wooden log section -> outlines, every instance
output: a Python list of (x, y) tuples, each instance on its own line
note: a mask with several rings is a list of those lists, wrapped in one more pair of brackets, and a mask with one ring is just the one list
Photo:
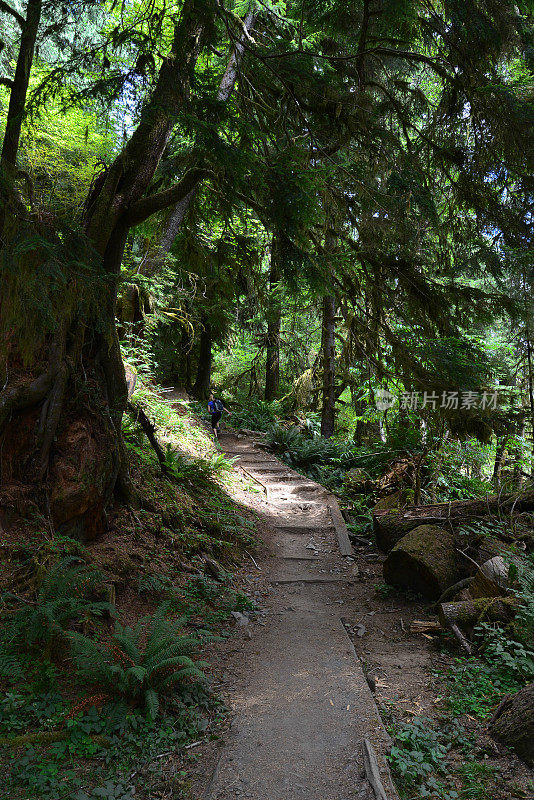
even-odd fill
[(439, 504), (409, 507), (405, 509), (376, 510), (373, 514), (375, 536), (379, 548), (388, 553), (402, 537), (415, 528), (424, 524), (433, 525), (452, 529), (475, 519), (483, 519), (498, 512), (503, 513), (521, 512), (534, 510), (534, 490), (520, 494), (498, 496), (494, 495), (480, 500), (468, 500)]
[(391, 585), (414, 590), (431, 599), (437, 600), (447, 588), (458, 581), (457, 553), (454, 533), (433, 525), (422, 525), (407, 533), (393, 548), (384, 562), (383, 571), (385, 582)]
[(444, 628), (451, 628), (453, 624), (463, 628), (472, 628), (479, 622), (485, 621), (490, 622), (507, 622), (513, 617), (518, 605), (518, 600), (514, 597), (491, 597), (487, 598), (478, 598), (473, 600), (439, 604), (438, 613), (440, 622)]
[(490, 734), (497, 740), (515, 751), (520, 758), (530, 766), (534, 766), (534, 683), (531, 683), (514, 695), (505, 699), (498, 708), (489, 726)]

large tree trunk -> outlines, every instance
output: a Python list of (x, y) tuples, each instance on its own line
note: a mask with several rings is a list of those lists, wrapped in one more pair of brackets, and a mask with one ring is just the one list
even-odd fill
[(201, 328), (199, 352), (196, 381), (193, 390), (194, 395), (200, 399), (207, 399), (210, 390), (212, 358), (212, 331), (211, 324), (206, 315), (203, 315), (201, 321)]
[[(186, 196), (195, 186), (199, 174), (192, 170), (178, 183), (158, 195), (145, 196), (172, 131), (188, 99), (190, 81), (210, 25), (195, 0), (186, 0), (175, 26), (173, 42), (168, 57), (163, 59), (153, 94), (144, 107), (138, 126), (112, 165), (95, 182), (87, 202), (84, 221), (85, 241), (74, 235), (67, 246), (18, 204), (16, 220), (2, 240), (8, 260), (14, 259), (18, 268), (4, 273), (1, 324), (4, 338), (9, 337), (9, 347), (3, 342), (8, 380), (0, 397), (0, 465), (3, 487), (0, 497), (0, 510), (25, 513), (31, 504), (38, 507), (52, 528), (83, 539), (97, 536), (105, 524), (105, 509), (117, 487), (132, 501), (120, 424), (127, 400), (127, 388), (115, 323), (116, 297), (120, 267), (129, 228)], [(83, 289), (75, 290), (80, 278), (76, 272), (66, 283), (64, 302), (57, 301), (57, 283), (50, 290), (50, 305), (57, 315), (56, 329), (52, 336), (45, 327), (37, 332), (18, 310), (16, 300), (25, 294), (31, 281), (47, 285), (47, 251), (39, 245), (38, 237), (46, 239), (58, 254), (65, 249), (65, 270), (74, 259), (92, 261), (94, 276), (85, 289), (96, 296), (94, 302), (87, 301)], [(14, 122), (5, 149), (7, 162), (15, 164), (19, 134)], [(26, 60), (24, 80), (30, 75), (32, 47), (23, 37), (21, 52)], [(37, 0), (30, 0), (28, 15), (41, 9)], [(29, 329), (33, 336), (30, 358), (26, 341)], [(10, 197), (1, 206), (4, 213)], [(17, 113), (22, 99), (16, 99)]]
[(503, 496), (493, 495), (481, 500), (467, 500), (448, 503), (410, 507), (404, 510), (378, 511), (373, 512), (374, 530), (377, 542), (380, 549), (388, 553), (406, 533), (423, 524), (436, 524), (447, 527), (457, 527), (464, 523), (474, 519), (483, 519), (490, 515), (500, 512), (508, 513), (513, 509), (516, 513), (534, 510), (534, 491), (529, 492)]
[(490, 724), (490, 733), (498, 741), (506, 745), (516, 752), (518, 756), (530, 766), (534, 766), (534, 683), (531, 683), (513, 696), (506, 698), (497, 710)]
[(280, 338), (282, 311), (279, 290), (279, 284), (281, 276), (280, 253), (280, 245), (279, 236), (274, 232), (272, 239), (269, 283), (270, 287), (270, 294), (268, 300), (267, 315), (266, 363), (265, 386), (265, 400), (269, 402), (277, 398), (279, 392), (280, 374)]

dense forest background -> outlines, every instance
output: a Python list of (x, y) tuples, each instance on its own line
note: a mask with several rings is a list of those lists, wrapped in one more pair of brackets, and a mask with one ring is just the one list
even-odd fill
[[(321, 434), (329, 438), (337, 431), (348, 440), (397, 435), (439, 437), (445, 447), (478, 452), (476, 442), (493, 443), (496, 482), (505, 450), (517, 484), (530, 472), (533, 408), (531, 333), (532, 30), (528, 4), (369, 1), (346, 7), (333, 2), (317, 4), (125, 3), (29, 3), (26, 9), (2, 5), (3, 207), (2, 371), (3, 481), (47, 487), (52, 516), (63, 524), (100, 526), (104, 503), (115, 488), (127, 499), (131, 490), (120, 429), (127, 397), (120, 349), (135, 368), (150, 370), (159, 381), (189, 388), (205, 399), (213, 381), (231, 398), (285, 399), (295, 410), (319, 413)], [(68, 449), (80, 434), (98, 459), (84, 521), (66, 498)], [(399, 400), (387, 414), (377, 413), (374, 394), (386, 388)], [(430, 397), (413, 425), (412, 405)], [(498, 404), (481, 398), (499, 389)], [(482, 393), (476, 400), (463, 400), (462, 392)]]
[[(135, 516), (147, 507), (139, 465), (138, 421), (153, 435), (150, 418), (168, 421), (147, 387), (180, 388), (202, 415), (211, 390), (224, 399), (237, 426), (266, 433), (271, 447), (285, 460), (346, 499), (357, 534), (369, 532), (371, 503), (386, 469), (396, 504), (423, 504), (529, 493), (534, 472), (534, 250), (533, 246), (534, 160), (534, 4), (526, 0), (329, 0), (304, 2), (256, 0), (10, 0), (0, 2), (0, 484), (0, 524), (6, 531), (30, 520), (70, 542), (96, 542), (110, 527), (113, 508)], [(176, 469), (171, 453), (157, 453), (167, 475)], [(135, 379), (139, 394), (133, 407), (130, 395)], [(194, 480), (183, 464), (181, 478)]]
[[(346, 7), (333, 3), (310, 4), (130, 3), (29, 3), (26, 10), (3, 5), (3, 218), (2, 369), (6, 377), (2, 401), (3, 481), (46, 486), (52, 515), (65, 524), (100, 526), (105, 499), (117, 488), (128, 499), (131, 488), (119, 429), (127, 397), (120, 348), (136, 369), (149, 369), (159, 382), (187, 387), (204, 400), (213, 382), (231, 398), (282, 399), (296, 410), (318, 413), (321, 434), (358, 442), (395, 436), (438, 438), (451, 453), (460, 446), (477, 478), (486, 453), (476, 443), (493, 444), (494, 478), (498, 484), (505, 450), (517, 485), (530, 471), (532, 448), (532, 147), (531, 28), (528, 4), (369, 1)], [(66, 507), (64, 459), (81, 424), (86, 445), (105, 457), (91, 480), (91, 512)], [(391, 389), (398, 401), (386, 415), (376, 410), (376, 391)], [(461, 392), (481, 393), (465, 401)]]

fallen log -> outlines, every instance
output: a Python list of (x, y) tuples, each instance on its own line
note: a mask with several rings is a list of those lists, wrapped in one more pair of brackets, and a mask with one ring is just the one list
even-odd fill
[(514, 597), (487, 597), (465, 601), (446, 603), (441, 603), (438, 607), (438, 615), (440, 622), (444, 628), (451, 628), (453, 624), (463, 628), (470, 628), (483, 621), (492, 622), (507, 622), (513, 617), (519, 601)]
[(454, 529), (474, 519), (483, 519), (493, 514), (529, 511), (534, 510), (534, 490), (522, 493), (501, 496), (495, 495), (478, 500), (466, 500), (447, 503), (409, 507), (405, 509), (377, 510), (373, 512), (374, 531), (379, 548), (387, 553), (406, 533), (423, 524), (432, 525)]
[(458, 570), (454, 534), (450, 531), (431, 525), (422, 525), (406, 534), (393, 548), (384, 562), (383, 571), (385, 582), (396, 587), (412, 589), (431, 599), (438, 599), (447, 587), (458, 581)]
[(469, 577), (461, 580), (447, 588), (442, 594), (439, 598), (437, 602), (439, 604), (446, 602), (450, 600), (460, 593), (468, 588), (472, 579), (473, 578)]
[(518, 756), (530, 766), (534, 766), (534, 683), (531, 683), (514, 695), (505, 698), (496, 711), (489, 727), (489, 731), (492, 737), (516, 752)]
[(509, 567), (501, 556), (495, 556), (481, 565), (472, 580), (469, 589), (472, 598), (497, 597), (505, 595), (507, 591)]
[(398, 490), (378, 500), (373, 509), (373, 512), (396, 509), (402, 509), (407, 505), (408, 493), (406, 489), (398, 489)]

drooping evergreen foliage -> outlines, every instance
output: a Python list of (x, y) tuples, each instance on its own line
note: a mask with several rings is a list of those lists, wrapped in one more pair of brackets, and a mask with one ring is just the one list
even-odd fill
[[(97, 479), (101, 487), (78, 527), (97, 530), (114, 487), (133, 503), (120, 431), (126, 396), (115, 318), (127, 350), (153, 362), (162, 379), (193, 387), (198, 396), (206, 396), (213, 373), (227, 374), (221, 357), (241, 343), (243, 368), (231, 374), (254, 395), (264, 391), (269, 400), (288, 392), (293, 381), (305, 380), (308, 402), (323, 409), (323, 432), (331, 433), (344, 391), (350, 389), (357, 414), (363, 387), (429, 392), (480, 390), (513, 380), (501, 357), (503, 348), (520, 355), (522, 380), (532, 389), (531, 326), (532, 22), (530, 4), (506, 2), (433, 3), (366, 0), (352, 4), (232, 3), (190, 0), (171, 5), (164, 2), (54, 4), (33, 0), (24, 8), (2, 7), (4, 140), (2, 155), (2, 354), (7, 378), (0, 407), (6, 437), (16, 421), (25, 420), (29, 436), (6, 451), (6, 480), (46, 482), (55, 524), (71, 524), (58, 498), (63, 466), (55, 442), (68, 449), (73, 419), (93, 414), (85, 435), (110, 453)], [(452, 426), (487, 438), (499, 425), (471, 414)]]

